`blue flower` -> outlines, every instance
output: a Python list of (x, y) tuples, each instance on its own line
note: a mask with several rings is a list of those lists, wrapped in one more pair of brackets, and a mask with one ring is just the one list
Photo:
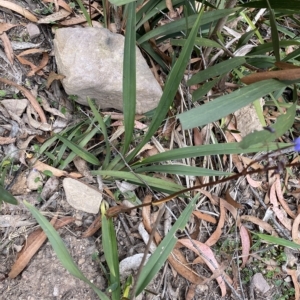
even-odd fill
[(294, 147), (295, 151), (296, 151), (300, 152), (300, 137), (299, 137), (295, 139), (294, 142)]

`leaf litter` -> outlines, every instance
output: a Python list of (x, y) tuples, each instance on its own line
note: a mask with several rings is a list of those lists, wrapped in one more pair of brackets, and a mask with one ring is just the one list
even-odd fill
[[(252, 215), (253, 211), (241, 204), (242, 194), (235, 200), (227, 195), (225, 199), (219, 198), (218, 187), (214, 187), (211, 191), (201, 191), (210, 201), (204, 200), (203, 205), (205, 210), (213, 215), (195, 210), (193, 214), (199, 218), (201, 229), (205, 230), (205, 234), (199, 237), (201, 241), (194, 239), (179, 238), (179, 243), (186, 246), (184, 250), (177, 245), (168, 259), (173, 268), (173, 273), (178, 272), (182, 277), (195, 284), (204, 285), (217, 281), (222, 297), (228, 294), (225, 281), (233, 282), (223, 265), (222, 256), (218, 252), (224, 251), (222, 247), (225, 243), (239, 239), (241, 245), (235, 245), (235, 250), (239, 252), (241, 261), (239, 272), (246, 266), (251, 266), (252, 242), (248, 228), (253, 229), (253, 223), (273, 236), (278, 236), (275, 228), (265, 221), (261, 221), (261, 212)], [(52, 130), (50, 116), (57, 116), (64, 118), (63, 114), (56, 108), (43, 101), (42, 93), (38, 102), (32, 91), (1, 75), (0, 81), (22, 92), (31, 105), (27, 113), (27, 121), (24, 126), (31, 126), (41, 131), (40, 138)], [(9, 37), (4, 31), (14, 30), (16, 25), (3, 24), (1, 36), (7, 58), (12, 65), (16, 56), (20, 63), (32, 68), (23, 67), (28, 78), (36, 76), (47, 78), (49, 63), (49, 55), (43, 48), (30, 50), (27, 54), (22, 53), (16, 54)], [(279, 221), (291, 234), (293, 241), (299, 244), (299, 214), (295, 209), (291, 209), (289, 204), (284, 198), (282, 190), (281, 178), (277, 173), (269, 187), (269, 194), (272, 210)], [(74, 18), (67, 19), (72, 10), (66, 1), (43, 1), (58, 4), (55, 12), (45, 17), (37, 17), (29, 11), (16, 4), (5, 1), (0, 1), (0, 6), (8, 8), (32, 22), (43, 24), (50, 24), (57, 21), (66, 26), (85, 21), (85, 17), (79, 16), (81, 22)], [(201, 145), (207, 143), (207, 138), (194, 127), (194, 139), (173, 122), (168, 124), (164, 130), (158, 132), (158, 138), (162, 136), (170, 142), (160, 140), (158, 149), (169, 149), (191, 145)], [(33, 245), (29, 236), (19, 258), (10, 271), (9, 276), (14, 279), (28, 264), (31, 258), (43, 243), (46, 238), (45, 234), (40, 230), (32, 234), (34, 240)], [(284, 71), (274, 71), (262, 72), (244, 77), (241, 81), (248, 84), (270, 78), (277, 78), (284, 80), (299, 79), (298, 69), (293, 65), (279, 65)], [(56, 168), (36, 159), (32, 166), (40, 172), (50, 171), (54, 176), (81, 177), (80, 171), (69, 170), (67, 171)], [(295, 289), (295, 299), (299, 299), (300, 295), (299, 284), (297, 280), (298, 273), (293, 269), (286, 268), (285, 273), (290, 275)], [(82, 237), (93, 236), (101, 226), (101, 218), (96, 218), (82, 235)], [(149, 208), (143, 207), (143, 221), (148, 232), (152, 231), (152, 214)], [(188, 187), (195, 182), (192, 176), (181, 177), (177, 175), (172, 178), (172, 182), (184, 182)], [(121, 121), (109, 125), (118, 127), (117, 134), (111, 136), (111, 142), (116, 142), (124, 132)], [(262, 193), (261, 182), (266, 179), (262, 177), (258, 181), (247, 175), (247, 182)], [(49, 80), (47, 88), (53, 88), (53, 94), (56, 88), (54, 82), (63, 79), (62, 75), (58, 74)], [(3, 145), (15, 143), (16, 140), (21, 141), (19, 137), (3, 136), (1, 140)], [(178, 12), (174, 10), (171, 1), (167, 1), (167, 6), (169, 10), (169, 18), (178, 18)], [(35, 63), (27, 60), (22, 56), (29, 54), (35, 55), (42, 52), (42, 59), (35, 57)], [(135, 130), (142, 130), (149, 125), (145, 124), (135, 120)], [(183, 163), (187, 165), (199, 165), (199, 161), (192, 159), (184, 159)], [(27, 151), (22, 148), (24, 158), (19, 161), (24, 164), (30, 161)], [(240, 156), (237, 159), (242, 159), (245, 165), (251, 164), (251, 158)], [(203, 269), (200, 275), (194, 269), (194, 264), (201, 264)], [(34, 152), (30, 139), (24, 148), (30, 152)], [(156, 232), (154, 240), (158, 245), (162, 237)], [(163, 50), (164, 57), (172, 46), (168, 44)], [(193, 261), (186, 249), (190, 250), (197, 256)], [(208, 139), (213, 138), (214, 130), (208, 129)], [(207, 156), (207, 165), (213, 166), (214, 162)], [(236, 225), (240, 238), (232, 232)], [(238, 135), (232, 131), (230, 135), (239, 140)], [(37, 114), (38, 123), (30, 116)], [(202, 177), (199, 181), (205, 183), (206, 178)], [(256, 201), (254, 209), (260, 207)], [(170, 23), (173, 21), (168, 19), (165, 23)], [(210, 269), (210, 275), (204, 265)], [(229, 238), (224, 236), (229, 231)], [(219, 248), (211, 248), (217, 244)], [(250, 167), (256, 167), (257, 162)], [(69, 221), (75, 218), (67, 217)], [(218, 93), (216, 89), (211, 93)], [(237, 168), (238, 161), (234, 162)], [(116, 112), (108, 112), (112, 115)], [(92, 17), (99, 15), (95, 13)], [(115, 196), (109, 193), (110, 197)], [(53, 159), (53, 155), (48, 156)], [(28, 251), (25, 256), (24, 251)], [(38, 47), (42, 44), (37, 43)], [(193, 267), (188, 265), (192, 263)]]

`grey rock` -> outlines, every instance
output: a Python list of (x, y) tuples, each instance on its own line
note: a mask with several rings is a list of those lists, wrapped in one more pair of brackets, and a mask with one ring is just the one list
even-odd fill
[(40, 31), (37, 25), (33, 23), (30, 23), (26, 25), (27, 30), (31, 40), (32, 39), (33, 39), (39, 36), (40, 35)]
[[(77, 95), (79, 99), (75, 100), (83, 105), (87, 105), (87, 97), (94, 99), (100, 108), (114, 108), (123, 111), (122, 106), (122, 90), (124, 39), (123, 35), (115, 34), (104, 28), (92, 28), (62, 28), (57, 30), (54, 41), (54, 49), (59, 73), (67, 77), (61, 80), (65, 90), (69, 95)], [(137, 89), (136, 113), (141, 114), (156, 108), (162, 94), (162, 89), (154, 77), (139, 49), (137, 47), (136, 51), (137, 61), (136, 65)]]
[(90, 213), (96, 214), (99, 212), (100, 204), (102, 200), (102, 194), (95, 189), (77, 180), (70, 178), (65, 178), (63, 181), (63, 187), (65, 191), (66, 197), (67, 202), (73, 207), (78, 210), (84, 211)]
[(260, 292), (264, 294), (270, 290), (270, 286), (269, 285), (261, 273), (257, 273), (253, 276), (252, 281), (252, 283), (255, 288)]

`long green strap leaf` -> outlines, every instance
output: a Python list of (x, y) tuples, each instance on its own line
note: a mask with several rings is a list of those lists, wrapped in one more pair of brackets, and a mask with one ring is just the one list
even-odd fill
[(128, 14), (126, 27), (125, 40), (124, 50), (123, 71), (123, 106), (124, 120), (125, 132), (124, 143), (121, 151), (123, 155), (126, 153), (131, 143), (134, 126), (134, 122), (136, 107), (136, 34), (135, 30), (136, 18), (136, 2), (132, 2), (128, 4)]
[(91, 282), (86, 278), (78, 267), (74, 262), (65, 245), (58, 233), (50, 223), (36, 208), (26, 201), (24, 201), (24, 204), (29, 210), (35, 218), (47, 236), (58, 258), (63, 266), (67, 269), (69, 273), (83, 281), (87, 283), (96, 293), (100, 299), (105, 300), (109, 300), (109, 298)]
[(178, 116), (181, 122), (182, 126), (184, 130), (189, 129), (196, 127), (205, 125), (218, 120), (228, 115), (262, 97), (271, 92), (278, 90), (287, 86), (288, 84), (272, 79), (269, 79), (249, 85), (224, 96), (222, 96), (212, 101), (191, 110), (183, 113)]

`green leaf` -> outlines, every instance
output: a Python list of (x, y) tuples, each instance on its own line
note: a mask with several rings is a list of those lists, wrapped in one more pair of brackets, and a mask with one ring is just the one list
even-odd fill
[(82, 11), (89, 26), (92, 27), (93, 27), (92, 24), (92, 22), (89, 14), (83, 4), (81, 0), (76, 0), (80, 7), (80, 8)]
[(0, 186), (0, 204), (2, 200), (3, 201), (14, 205), (18, 205), (18, 202), (16, 198), (10, 193), (1, 185)]
[(168, 193), (173, 193), (182, 190), (183, 188), (182, 186), (168, 181), (140, 174), (136, 175), (130, 172), (120, 171), (98, 170), (95, 171), (91, 171), (92, 176), (93, 175), (99, 175), (111, 177), (118, 178), (143, 186), (145, 186), (144, 182), (145, 182), (152, 188), (156, 190)]
[(135, 0), (109, 0), (109, 2), (115, 5), (119, 6), (133, 2), (137, 1)]
[(235, 57), (222, 62), (217, 64), (197, 73), (190, 78), (187, 83), (190, 86), (204, 81), (211, 78), (218, 76), (223, 75), (235, 68), (238, 67), (246, 62), (245, 58), (241, 57)]
[(253, 232), (252, 232), (253, 234), (258, 236), (261, 239), (273, 244), (280, 245), (286, 247), (288, 247), (294, 249), (300, 249), (300, 245), (291, 241), (283, 239), (283, 238), (276, 237), (269, 235), (264, 234), (260, 234)]
[(60, 140), (77, 155), (79, 156), (88, 162), (94, 165), (100, 165), (100, 163), (98, 159), (92, 154), (87, 151), (81, 147), (72, 142), (60, 135), (56, 134), (55, 136)]
[(155, 251), (151, 256), (143, 269), (137, 281), (137, 285), (136, 296), (140, 294), (147, 286), (156, 275), (165, 262), (172, 251), (177, 241), (176, 233), (179, 229), (183, 230), (190, 217), (193, 210), (196, 202), (199, 198), (199, 194), (197, 194), (188, 205), (180, 215), (180, 216), (170, 230), (163, 240), (159, 245)]
[(232, 175), (232, 173), (213, 170), (197, 167), (183, 165), (179, 165), (173, 164), (175, 165), (154, 165), (146, 167), (141, 167), (133, 170), (137, 173), (147, 172), (145, 173), (153, 172), (157, 172), (171, 174), (175, 174), (191, 176), (224, 176), (222, 175), (228, 176)]
[(121, 151), (123, 155), (126, 153), (131, 143), (134, 126), (136, 107), (136, 34), (135, 30), (136, 18), (136, 6), (135, 2), (128, 3), (128, 14), (126, 27), (125, 40), (124, 50), (123, 71), (123, 106), (124, 120), (125, 132), (124, 143)]
[(142, 165), (156, 163), (170, 160), (173, 161), (181, 159), (195, 157), (193, 158), (200, 157), (210, 155), (233, 154), (250, 153), (255, 153), (261, 151), (269, 151), (284, 148), (288, 146), (292, 146), (294, 144), (278, 143), (264, 143), (253, 145), (246, 149), (242, 149), (239, 143), (225, 143), (220, 144), (211, 144), (199, 146), (192, 146), (176, 149), (171, 150), (161, 153), (152, 156), (144, 159), (133, 165), (133, 168), (136, 168)]
[(131, 153), (127, 158), (127, 162), (134, 158), (141, 148), (149, 141), (163, 121), (177, 92), (177, 89), (182, 79), (194, 45), (194, 41), (198, 32), (202, 15), (203, 14), (199, 12), (198, 17), (195, 21), (193, 28), (188, 38), (185, 46), (183, 47), (179, 57), (171, 70), (167, 79), (163, 93), (157, 108), (156, 107), (155, 113), (149, 126), (149, 128), (142, 141)]
[(222, 96), (212, 101), (186, 112), (179, 114), (178, 118), (180, 119), (182, 126), (184, 130), (192, 128), (199, 126), (202, 126), (220, 119), (228, 115), (262, 97), (271, 92), (275, 91), (289, 85), (273, 79), (269, 79), (249, 85), (233, 92), (227, 95)]
[(193, 92), (192, 97), (193, 101), (195, 101), (199, 100), (204, 96), (220, 81), (222, 77), (217, 77), (219, 78), (216, 78), (211, 81), (205, 83), (199, 88)]
[(253, 145), (260, 143), (267, 143), (273, 141), (283, 135), (286, 131), (290, 129), (294, 123), (296, 112), (296, 103), (294, 103), (287, 111), (285, 114), (280, 115), (277, 119), (276, 123), (270, 126), (271, 130), (271, 131), (266, 130), (258, 131), (249, 134), (245, 137), (243, 139), (240, 143), (241, 148), (245, 149)]
[[(181, 18), (183, 19), (176, 20), (165, 25), (156, 28), (152, 30), (145, 34), (137, 40), (137, 44), (141, 44), (153, 38), (160, 36), (168, 35), (182, 31), (186, 31), (186, 18)], [(205, 12), (201, 18), (199, 26), (207, 24), (218, 20), (223, 17), (227, 16), (237, 11), (238, 9), (235, 8), (231, 9), (215, 10), (213, 11)], [(187, 21), (188, 29), (192, 28), (195, 24), (199, 14), (194, 14), (196, 15), (188, 16)]]
[[(222, 45), (221, 45), (214, 41), (209, 39), (203, 38), (199, 38), (198, 36), (195, 40), (195, 45), (202, 47), (208, 47), (223, 48)], [(170, 41), (171, 45), (176, 46), (184, 46), (186, 42), (186, 39), (171, 39)]]
[(120, 280), (119, 267), (119, 260), (117, 247), (117, 243), (116, 234), (114, 229), (113, 220), (107, 218), (103, 212), (101, 221), (102, 223), (102, 243), (105, 259), (106, 262), (109, 268), (110, 278), (109, 286), (115, 286), (112, 292), (112, 300), (118, 300), (122, 298), (120, 296), (121, 292)]
[(95, 118), (97, 121), (103, 134), (106, 146), (106, 152), (105, 159), (102, 166), (103, 169), (107, 169), (106, 168), (110, 160), (110, 145), (109, 138), (107, 132), (105, 123), (102, 117), (96, 108), (93, 102), (89, 97), (88, 99), (88, 103), (93, 113)]
[(57, 256), (61, 263), (68, 271), (72, 275), (87, 283), (95, 292), (99, 297), (101, 299), (106, 300), (110, 300), (107, 296), (85, 277), (73, 260), (60, 236), (54, 228), (42, 214), (33, 206), (26, 201), (23, 201), (24, 204), (29, 210), (35, 218), (47, 236)]

